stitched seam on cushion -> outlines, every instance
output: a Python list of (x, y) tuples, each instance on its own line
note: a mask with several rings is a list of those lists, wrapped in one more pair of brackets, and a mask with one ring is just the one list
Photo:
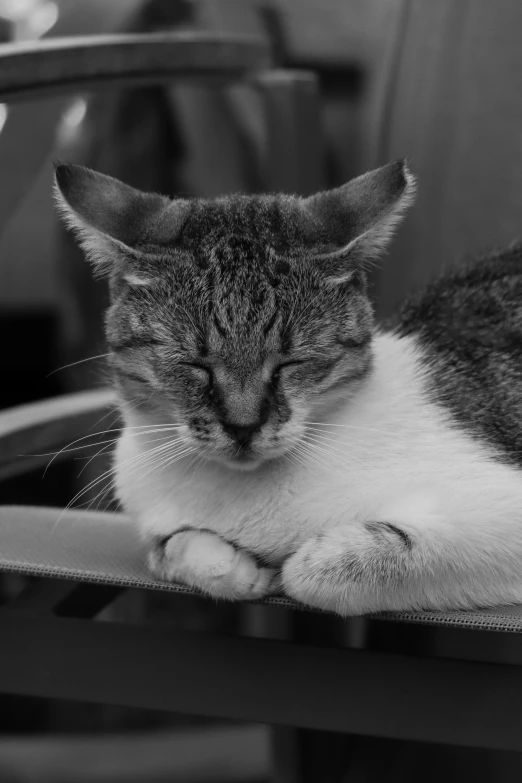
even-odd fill
[[(67, 579), (74, 581), (114, 585), (131, 588), (157, 590), (168, 592), (200, 596), (201, 594), (181, 584), (157, 581), (136, 580), (88, 571), (77, 572), (72, 569), (43, 567), (35, 563), (16, 564), (0, 560), (0, 570), (34, 576)], [(501, 632), (522, 633), (522, 621), (508, 619), (491, 622), (474, 618), (451, 618), (433, 617), (419, 613), (387, 613), (374, 615), (372, 619), (449, 627), (454, 627)], [(248, 603), (277, 606), (314, 613), (331, 614), (308, 607), (300, 605), (284, 597), (273, 596), (263, 600)]]

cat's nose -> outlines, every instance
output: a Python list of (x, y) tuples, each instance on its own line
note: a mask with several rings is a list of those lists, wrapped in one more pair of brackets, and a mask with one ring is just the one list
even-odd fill
[(260, 430), (269, 419), (270, 411), (270, 399), (267, 397), (262, 400), (257, 413), (257, 420), (252, 422), (239, 424), (231, 421), (227, 418), (221, 418), (221, 423), (224, 431), (233, 438), (240, 447), (247, 446), (255, 433)]
[(239, 446), (244, 446), (248, 445), (254, 433), (260, 429), (262, 425), (261, 421), (249, 424), (239, 425), (224, 421), (222, 423), (224, 431), (234, 439)]

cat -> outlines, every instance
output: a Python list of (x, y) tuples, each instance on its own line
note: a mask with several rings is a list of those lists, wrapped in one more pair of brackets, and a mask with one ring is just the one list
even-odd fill
[(138, 524), (150, 547), (150, 567), (158, 578), (181, 582), (219, 599), (252, 600), (280, 591), (299, 602), (346, 616), (384, 611), (461, 609), (522, 602), (522, 245), (446, 274), (404, 306), (393, 328), (376, 327), (367, 289), (367, 264), (385, 248), (414, 196), (415, 182), (404, 161), (396, 161), (356, 178), (341, 187), (304, 198), (287, 195), (240, 195), (207, 200), (182, 200), (139, 192), (112, 178), (75, 165), (59, 165), (56, 170), (56, 200), (68, 226), (73, 229), (98, 275), (108, 276), (111, 302), (105, 321), (110, 360), (125, 426), (115, 453), (116, 490), (123, 507)]

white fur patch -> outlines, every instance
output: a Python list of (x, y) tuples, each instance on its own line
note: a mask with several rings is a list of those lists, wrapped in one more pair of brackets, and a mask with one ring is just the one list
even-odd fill
[[(461, 607), (522, 601), (522, 472), (499, 462), (489, 448), (461, 431), (442, 408), (430, 401), (419, 348), (413, 339), (379, 333), (374, 342), (374, 369), (356, 392), (326, 417), (319, 406), (309, 413), (310, 434), (298, 461), (289, 459), (267, 463), (251, 473), (240, 473), (212, 461), (192, 470), (185, 459), (161, 471), (139, 471), (125, 460), (138, 458), (141, 445), (130, 429), (125, 432), (117, 448), (118, 494), (147, 537), (167, 535), (181, 525), (212, 530), (277, 566), (295, 553), (284, 570), (286, 591), (295, 597), (344, 614), (391, 609)], [(377, 581), (385, 575), (386, 553), (395, 552), (401, 578), (384, 587)], [(385, 528), (386, 535), (376, 535), (377, 528), (364, 525), (377, 522), (390, 523), (411, 539), (411, 552), (393, 528)], [(352, 582), (347, 564), (358, 562), (365, 558), (364, 578)], [(131, 409), (124, 414), (128, 425), (146, 424)], [(315, 556), (307, 556), (304, 547), (318, 535), (320, 544), (309, 544)]]

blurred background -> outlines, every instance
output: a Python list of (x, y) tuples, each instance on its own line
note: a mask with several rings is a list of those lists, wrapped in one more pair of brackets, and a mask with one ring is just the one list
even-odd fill
[[(270, 44), (277, 67), (314, 73), (319, 91), (292, 115), (295, 144), (305, 150), (291, 179), (280, 178), (267, 151), (267, 123), (285, 122), (286, 104), (275, 94), (266, 104), (252, 87), (190, 86), (176, 83), (0, 105), (0, 322), (3, 364), (0, 408), (106, 384), (103, 355), (102, 314), (107, 301), (106, 282), (95, 282), (74, 243), (55, 218), (51, 196), (53, 160), (80, 162), (142, 189), (193, 197), (284, 188), (301, 191), (334, 186), (397, 157), (406, 157), (419, 180), (418, 202), (373, 276), (372, 292), (379, 317), (388, 317), (404, 297), (442, 269), (468, 255), (511, 242), (522, 234), (522, 3), (513, 0), (251, 0), (0, 0), (0, 41), (21, 43), (41, 38), (104, 33), (197, 30), (255, 35)], [(91, 705), (0, 697), (0, 783), (12, 781), (236, 781), (322, 782), (396, 780), (460, 780), (465, 774), (477, 781), (519, 781), (522, 768), (516, 755), (416, 746), (398, 742), (278, 733), (261, 726), (241, 726)], [(262, 633), (254, 610), (209, 607), (202, 601), (136, 595), (111, 606), (112, 616), (134, 616), (151, 622), (225, 633)], [(0, 487), (0, 501), (62, 506), (107, 466), (102, 455), (77, 476), (84, 463), (66, 463), (47, 472), (9, 481)], [(400, 645), (430, 647), (432, 635), (410, 639), (405, 630), (392, 632), (377, 623), (352, 624), (346, 636), (349, 644), (391, 650)], [(20, 579), (3, 577), (0, 583), (1, 600), (20, 589)], [(299, 768), (283, 761), (289, 747), (302, 754)], [(306, 627), (298, 632), (309, 639), (324, 628)], [(109, 497), (101, 507), (114, 508)]]

